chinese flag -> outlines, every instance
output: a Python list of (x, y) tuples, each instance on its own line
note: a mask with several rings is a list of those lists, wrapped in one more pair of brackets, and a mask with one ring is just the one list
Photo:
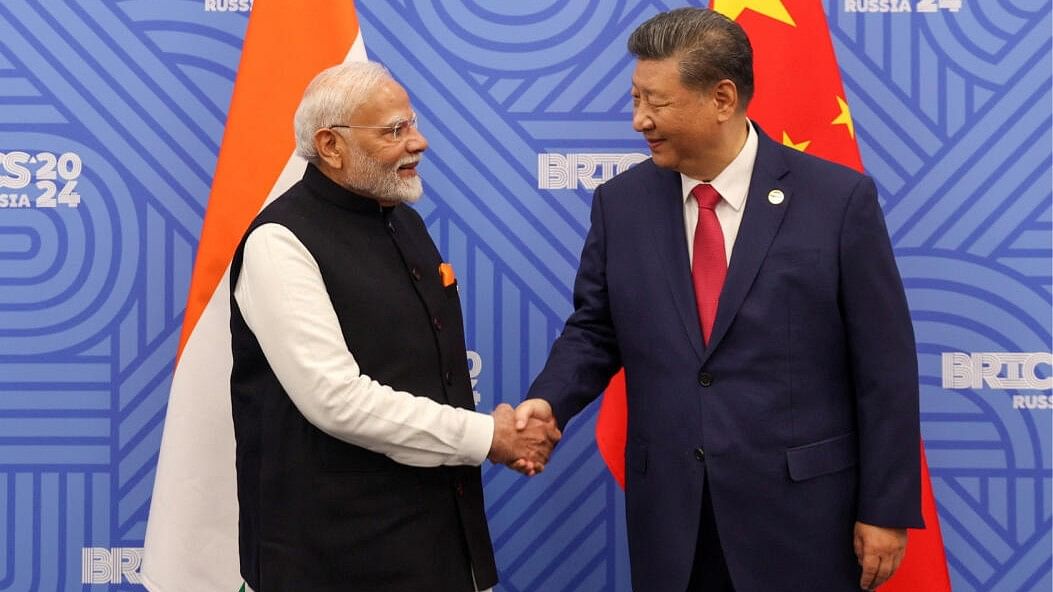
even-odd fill
[[(749, 108), (749, 116), (777, 141), (794, 148), (859, 170), (863, 169), (854, 130), (824, 12), (820, 0), (712, 0), (711, 8), (737, 21), (747, 31), (754, 49), (755, 95)], [(922, 488), (922, 508), (927, 529), (909, 531), (907, 554), (896, 575), (880, 588), (884, 592), (951, 592), (945, 554), (923, 444), (921, 448)], [(597, 446), (615, 479), (624, 488), (624, 453), (627, 412), (624, 375), (620, 372), (611, 382), (603, 399), (596, 427)]]

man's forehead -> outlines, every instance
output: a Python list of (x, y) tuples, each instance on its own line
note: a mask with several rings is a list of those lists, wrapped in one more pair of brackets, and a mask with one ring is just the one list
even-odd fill
[(680, 86), (679, 73), (676, 62), (672, 60), (638, 60), (631, 79), (632, 86), (642, 92), (673, 92)]
[(382, 80), (377, 84), (375, 92), (378, 93), (386, 93), (394, 97), (408, 97), (408, 94), (404, 87), (398, 82), (390, 77)]
[(398, 82), (388, 79), (377, 84), (366, 100), (356, 109), (354, 114), (355, 118), (368, 117), (390, 119), (395, 119), (399, 117), (408, 117), (411, 112), (410, 100), (407, 92)]

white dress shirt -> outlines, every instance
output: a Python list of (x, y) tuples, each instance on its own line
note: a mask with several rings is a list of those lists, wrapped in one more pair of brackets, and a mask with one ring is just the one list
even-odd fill
[(494, 432), (492, 416), (446, 405), (383, 385), (364, 374), (346, 344), (335, 311), (315, 259), (290, 230), (278, 224), (264, 224), (252, 232), (246, 242), (242, 269), (233, 294), (248, 327), (253, 331), (273, 371), (293, 403), (308, 421), (332, 437), (385, 455), (402, 464), (424, 467), (447, 465), (480, 465), (490, 450)]
[[(758, 136), (751, 122), (747, 122), (748, 134), (746, 141), (739, 153), (716, 177), (709, 182), (723, 198), (714, 209), (724, 236), (726, 261), (730, 263), (733, 248), (741, 222), (758, 149)], [(685, 231), (690, 264), (693, 263), (693, 245), (698, 216), (698, 203), (691, 195), (692, 188), (704, 182), (681, 174), (684, 208)]]

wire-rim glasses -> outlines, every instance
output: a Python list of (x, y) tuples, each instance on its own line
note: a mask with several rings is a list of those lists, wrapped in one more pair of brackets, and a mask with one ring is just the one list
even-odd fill
[(418, 124), (418, 117), (415, 112), (410, 119), (400, 119), (389, 125), (378, 126), (372, 125), (358, 125), (336, 124), (328, 126), (328, 128), (371, 129), (384, 129), (390, 132), (392, 141), (396, 142), (406, 134), (411, 128), (416, 129)]

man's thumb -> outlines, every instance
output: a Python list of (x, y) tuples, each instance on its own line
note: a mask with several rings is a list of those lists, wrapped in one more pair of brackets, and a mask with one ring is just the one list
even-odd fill
[(517, 430), (525, 429), (532, 414), (533, 408), (533, 404), (529, 401), (525, 401), (518, 406), (515, 411), (515, 425)]

